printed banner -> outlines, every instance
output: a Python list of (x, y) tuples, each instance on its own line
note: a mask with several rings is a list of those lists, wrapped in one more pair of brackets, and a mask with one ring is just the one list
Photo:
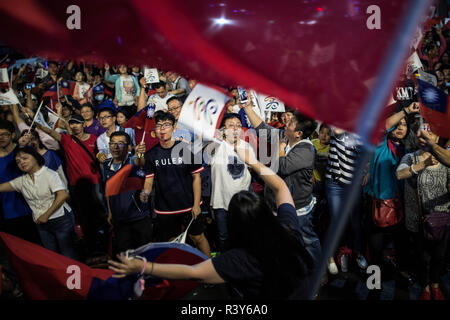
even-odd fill
[(146, 80), (146, 83), (157, 83), (160, 81), (159, 78), (158, 70), (155, 68), (145, 68), (144, 71), (144, 76)]
[(182, 108), (179, 119), (180, 123), (189, 128), (196, 133), (202, 135), (204, 139), (212, 140), (214, 138), (216, 130), (220, 124), (220, 121), (225, 110), (225, 105), (229, 98), (225, 93), (208, 86), (200, 84), (197, 84), (187, 98)]
[(262, 111), (279, 112), (284, 112), (285, 110), (285, 104), (273, 96), (269, 95), (264, 95), (260, 94), (258, 95), (258, 99), (260, 106), (262, 106)]
[(414, 52), (408, 59), (406, 64), (406, 68), (405, 73), (407, 74), (407, 78), (408, 77), (419, 69), (423, 68), (423, 66), (417, 53), (418, 52)]
[(13, 90), (9, 89), (6, 93), (1, 93), (0, 91), (0, 105), (4, 105), (19, 104), (19, 101)]

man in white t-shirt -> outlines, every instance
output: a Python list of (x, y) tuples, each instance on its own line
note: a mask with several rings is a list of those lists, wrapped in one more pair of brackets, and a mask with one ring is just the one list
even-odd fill
[(214, 215), (217, 225), (219, 237), (219, 250), (224, 253), (229, 247), (229, 243), (227, 225), (227, 213), (229, 202), (234, 195), (240, 191), (245, 190), (249, 190), (251, 183), (251, 175), (246, 164), (240, 160), (234, 151), (235, 146), (242, 148), (248, 148), (255, 158), (256, 157), (253, 150), (249, 144), (240, 138), (242, 130), (242, 125), (239, 115), (232, 113), (224, 115), (222, 122), (220, 135), (223, 142), (219, 144), (214, 144), (214, 148), (211, 161), (211, 178), (212, 182), (211, 201), (211, 206), (214, 211)]
[(149, 97), (147, 101), (147, 106), (151, 103), (155, 104), (155, 112), (161, 110), (167, 111), (168, 107), (167, 104), (167, 100), (174, 96), (173, 94), (172, 94), (167, 91), (166, 86), (164, 82), (158, 82), (160, 83), (156, 83), (152, 84), (152, 88), (157, 92)]

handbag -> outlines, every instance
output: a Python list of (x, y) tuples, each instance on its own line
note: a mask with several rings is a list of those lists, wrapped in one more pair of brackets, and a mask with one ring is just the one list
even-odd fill
[[(450, 230), (450, 212), (432, 212), (424, 216), (422, 209), (422, 204), (420, 200), (419, 190), (419, 186), (416, 182), (416, 194), (418, 205), (419, 215), (422, 219), (422, 225), (424, 238), (431, 241), (437, 241), (446, 240), (449, 238)], [(414, 157), (414, 163), (418, 163), (416, 157)]]
[(404, 217), (404, 213), (403, 204), (399, 196), (394, 197), (396, 198), (388, 199), (379, 199), (373, 198), (372, 205), (372, 216), (374, 224), (378, 227), (382, 227), (382, 228), (396, 225), (402, 221)]
[(437, 241), (446, 240), (449, 238), (450, 224), (450, 212), (433, 212), (423, 217), (423, 229), (424, 237), (428, 240), (433, 241)]

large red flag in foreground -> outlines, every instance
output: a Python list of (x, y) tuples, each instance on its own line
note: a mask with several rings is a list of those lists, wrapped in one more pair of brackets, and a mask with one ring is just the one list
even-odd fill
[[(121, 279), (112, 278), (113, 271), (108, 270), (91, 268), (84, 264), (66, 257), (42, 247), (6, 233), (0, 232), (0, 246), (4, 246), (16, 274), (19, 280), (21, 288), (28, 299), (37, 300), (124, 300), (134, 298), (153, 300), (165, 299), (170, 300), (181, 299), (198, 286), (197, 282), (186, 280), (164, 280), (157, 278), (147, 279), (144, 291), (141, 296), (137, 295), (134, 290), (137, 280), (137, 274)], [(178, 263), (192, 265), (199, 263), (207, 259), (202, 253), (188, 245), (180, 243), (154, 243), (138, 248), (139, 255), (146, 257), (148, 261), (169, 264)]]
[(76, 20), (76, 12), (69, 8), (74, 2), (70, 0), (47, 1), (27, 0), (5, 0), (0, 3), (0, 19), (3, 32), (0, 40), (26, 54), (34, 54), (58, 59), (81, 58), (114, 63), (145, 64), (164, 70), (172, 69), (209, 83), (231, 85), (240, 84), (277, 97), (290, 106), (294, 106), (307, 115), (348, 130), (355, 130), (358, 117), (384, 62), (396, 31), (400, 26), (412, 0), (309, 1), (235, 0), (204, 1), (164, 0), (138, 0), (126, 1), (114, 0), (78, 0), (80, 29), (68, 29)]

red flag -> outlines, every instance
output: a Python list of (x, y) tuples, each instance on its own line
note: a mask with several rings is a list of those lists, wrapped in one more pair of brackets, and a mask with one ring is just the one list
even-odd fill
[(133, 173), (133, 165), (127, 164), (122, 168), (112, 177), (106, 182), (105, 190), (105, 194), (107, 197), (117, 195), (129, 191), (138, 190), (142, 189), (145, 181), (145, 179), (134, 174)]
[[(133, 128), (135, 132), (135, 139), (136, 143), (140, 143), (144, 137), (145, 146), (147, 151), (159, 143), (159, 139), (156, 137), (155, 128), (155, 123), (153, 118), (148, 118), (147, 116), (146, 109), (143, 110), (136, 114), (124, 124), (122, 126), (125, 128)], [(145, 131), (145, 137), (143, 136)]]
[[(317, 3), (291, 0), (276, 2), (269, 0), (260, 0), (256, 7), (253, 0), (226, 0), (223, 4), (204, 1), (187, 2), (182, 0), (134, 0), (130, 1), (84, 0), (76, 1), (82, 12), (81, 30), (70, 30), (66, 25), (68, 15), (63, 14), (72, 3), (68, 0), (53, 1), (47, 6), (36, 0), (21, 1), (1, 1), (0, 6), (0, 17), (9, 30), (3, 34), (3, 42), (26, 54), (35, 54), (62, 60), (76, 58), (88, 61), (116, 63), (125, 59), (130, 64), (142, 65), (150, 63), (160, 70), (175, 70), (203, 82), (231, 86), (238, 84), (277, 97), (290, 107), (295, 107), (308, 116), (350, 131), (355, 130), (363, 105), (367, 100), (371, 90), (363, 84), (378, 77), (396, 32), (403, 24), (403, 18), (413, 4), (413, 0), (363, 0), (348, 6), (339, 1), (327, 1), (320, 5), (322, 10), (317, 10)], [(366, 10), (374, 4), (379, 8), (381, 29), (370, 29), (367, 24), (375, 17)], [(107, 28), (98, 28), (98, 21), (111, 21), (115, 22)], [(319, 57), (313, 57), (321, 48), (327, 51)]]
[[(109, 270), (93, 269), (84, 264), (61, 255), (12, 235), (0, 232), (0, 239), (4, 246), (14, 269), (18, 277), (20, 285), (24, 293), (27, 298), (37, 300), (86, 299), (90, 289), (91, 283), (95, 277), (104, 280), (108, 279), (113, 273)], [(75, 266), (79, 268), (80, 282), (80, 288), (69, 289), (68, 284), (69, 278), (74, 272), (69, 266)]]
[(418, 79), (419, 89), (419, 94), (421, 102), (421, 112), (423, 117), (429, 124), (432, 132), (441, 137), (450, 138), (450, 115), (449, 96), (442, 90), (422, 80)]

